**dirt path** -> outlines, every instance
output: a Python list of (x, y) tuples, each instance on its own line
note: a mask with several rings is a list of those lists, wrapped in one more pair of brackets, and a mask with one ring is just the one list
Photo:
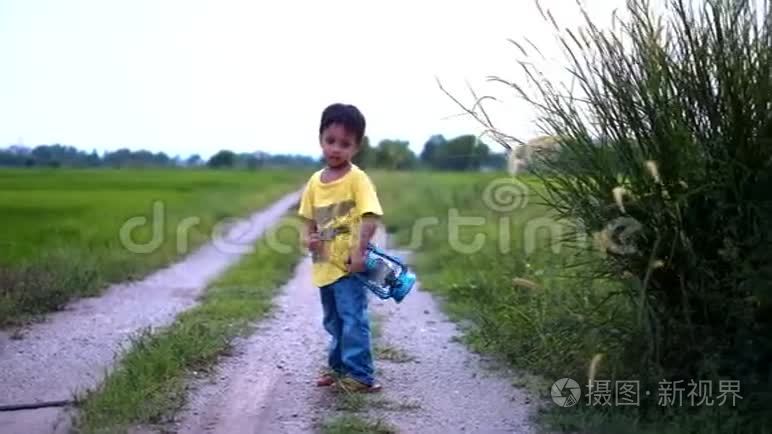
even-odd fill
[[(500, 370), (489, 370), (488, 364), (456, 340), (460, 332), (443, 314), (431, 295), (417, 288), (401, 305), (371, 297), (371, 313), (377, 320), (380, 336), (376, 339), (378, 376), (385, 388), (381, 394), (368, 397), (375, 400), (366, 415), (387, 421), (405, 433), (532, 433), (527, 417), (530, 407), (524, 393), (511, 386), (515, 374)], [(192, 382), (187, 405), (170, 426), (138, 429), (137, 432), (222, 433), (316, 433), (324, 419), (335, 414), (339, 396), (329, 388), (316, 388), (313, 382), (325, 359), (327, 337), (321, 327), (321, 310), (318, 291), (309, 284), (310, 262), (306, 258), (297, 268), (295, 277), (283, 288), (271, 317), (261, 322), (257, 331), (248, 338), (235, 342), (231, 355), (223, 358), (213, 374)]]
[[(114, 362), (114, 354), (127, 344), (132, 336), (143, 328), (167, 325), (182, 311), (195, 305), (197, 297), (210, 281), (240, 258), (243, 253), (209, 244), (198, 250), (180, 262), (157, 272), (138, 282), (112, 286), (100, 297), (78, 300), (62, 311), (53, 314), (44, 322), (33, 325), (22, 331), (22, 339), (13, 339), (6, 333), (0, 333), (0, 404), (12, 404), (71, 399), (73, 394), (95, 386)], [(57, 432), (66, 432), (70, 420), (65, 407), (0, 413), (0, 434), (31, 434)], [(227, 238), (240, 245), (250, 245), (298, 202), (299, 192), (294, 192), (282, 198), (270, 206), (232, 227)]]
[(191, 386), (192, 392), (186, 407), (177, 418), (179, 422), (164, 429), (180, 433), (220, 433), (224, 434), (312, 432), (314, 425), (320, 420), (314, 410), (324, 405), (326, 394), (311, 385), (323, 361), (326, 338), (322, 329), (316, 325), (321, 322), (318, 291), (309, 285), (310, 260), (306, 258), (300, 263), (292, 280), (287, 283), (275, 301), (276, 305), (270, 317), (262, 322), (254, 334), (245, 339), (234, 342), (232, 355), (224, 359), (211, 376), (194, 382)]

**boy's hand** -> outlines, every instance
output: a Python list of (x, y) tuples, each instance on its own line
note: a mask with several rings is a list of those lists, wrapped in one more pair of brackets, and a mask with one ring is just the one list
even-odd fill
[(308, 234), (307, 246), (309, 250), (313, 252), (317, 252), (320, 250), (321, 246), (321, 240), (319, 234), (315, 232)]
[(348, 273), (356, 273), (361, 272), (365, 270), (364, 257), (364, 253), (358, 249), (354, 249), (351, 254), (350, 259), (348, 266)]
[(306, 248), (310, 251), (316, 253), (320, 253), (322, 246), (321, 239), (317, 229), (316, 223), (312, 220), (309, 219), (305, 221), (305, 231), (303, 239)]

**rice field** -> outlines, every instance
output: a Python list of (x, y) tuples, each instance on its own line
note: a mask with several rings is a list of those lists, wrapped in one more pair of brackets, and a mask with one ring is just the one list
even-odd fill
[(211, 238), (217, 225), (257, 209), (300, 187), (308, 174), (302, 171), (272, 170), (248, 171), (107, 169), (85, 170), (10, 170), (0, 170), (0, 326), (12, 324), (58, 308), (74, 297), (96, 294), (109, 283), (137, 278), (184, 255)]

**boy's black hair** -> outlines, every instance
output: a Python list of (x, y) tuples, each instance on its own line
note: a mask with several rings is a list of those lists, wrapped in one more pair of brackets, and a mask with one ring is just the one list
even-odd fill
[(339, 103), (334, 103), (325, 108), (322, 114), (319, 132), (320, 136), (324, 130), (331, 125), (337, 123), (342, 125), (347, 130), (354, 133), (358, 144), (360, 144), (363, 139), (365, 131), (366, 123), (364, 116), (357, 107), (352, 105)]

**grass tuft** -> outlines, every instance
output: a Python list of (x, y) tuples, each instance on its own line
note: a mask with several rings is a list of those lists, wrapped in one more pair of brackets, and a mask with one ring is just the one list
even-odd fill
[(322, 434), (397, 434), (396, 429), (389, 424), (381, 420), (371, 421), (365, 419), (359, 416), (350, 414), (345, 414), (331, 419), (323, 423), (322, 428)]
[(378, 359), (383, 360), (390, 361), (396, 363), (407, 363), (415, 360), (415, 357), (408, 354), (405, 351), (395, 347), (387, 345), (378, 345), (375, 349), (375, 355)]

